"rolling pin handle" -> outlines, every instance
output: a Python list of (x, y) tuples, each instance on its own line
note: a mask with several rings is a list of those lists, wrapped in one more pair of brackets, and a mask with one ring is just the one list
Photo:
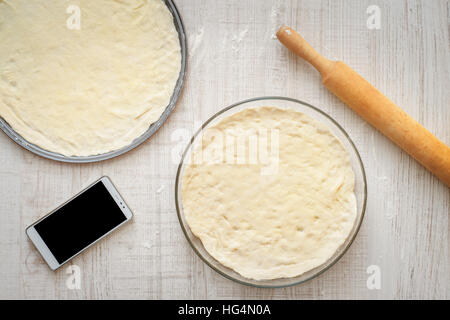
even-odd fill
[(291, 51), (302, 58), (307, 61), (317, 69), (320, 73), (323, 78), (325, 78), (327, 74), (331, 72), (336, 62), (330, 60), (326, 58), (320, 54), (299, 34), (293, 29), (287, 26), (282, 26), (277, 32), (277, 37), (281, 43), (287, 47)]

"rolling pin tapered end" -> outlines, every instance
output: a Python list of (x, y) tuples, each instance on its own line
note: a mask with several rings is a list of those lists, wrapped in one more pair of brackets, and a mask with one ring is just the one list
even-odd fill
[(331, 61), (320, 54), (299, 34), (293, 29), (284, 25), (279, 28), (276, 35), (280, 42), (292, 52), (305, 60), (311, 64), (321, 73), (322, 77), (325, 77), (327, 73), (331, 71), (334, 65), (335, 61)]

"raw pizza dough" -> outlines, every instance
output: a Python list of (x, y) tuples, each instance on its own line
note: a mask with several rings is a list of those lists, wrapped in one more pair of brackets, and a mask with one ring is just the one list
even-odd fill
[[(180, 72), (181, 59), (179, 39), (171, 14), (162, 0), (137, 1), (127, 0), (122, 1), (88, 0), (73, 1), (51, 0), (0, 0), (0, 115), (9, 123), (11, 127), (28, 141), (44, 149), (68, 156), (86, 156), (105, 153), (128, 145), (147, 130), (152, 123), (157, 121), (169, 103)], [(80, 30), (77, 29), (76, 8), (80, 9)]]
[[(356, 215), (356, 200), (354, 192), (354, 175), (348, 153), (328, 127), (297, 111), (275, 107), (248, 108), (225, 118), (203, 132), (202, 144), (197, 145), (184, 168), (182, 179), (182, 204), (186, 220), (191, 230), (202, 242), (206, 250), (221, 263), (245, 277), (257, 280), (294, 277), (302, 274), (326, 262), (346, 240), (355, 223)], [(267, 156), (259, 156), (258, 161), (250, 160), (251, 138), (256, 133), (260, 142), (267, 140)], [(238, 151), (238, 136), (245, 142), (245, 159)]]

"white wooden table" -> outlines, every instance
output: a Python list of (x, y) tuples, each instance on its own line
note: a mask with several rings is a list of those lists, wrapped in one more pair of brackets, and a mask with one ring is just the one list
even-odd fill
[[(449, 298), (449, 221), (450, 193), (447, 187), (365, 122), (322, 87), (318, 73), (311, 67), (285, 50), (273, 37), (276, 28), (283, 23), (294, 27), (314, 46), (325, 55), (345, 61), (446, 143), (450, 145), (449, 66), (450, 59), (448, 25), (449, 2), (445, 0), (421, 1), (330, 1), (246, 1), (178, 0), (177, 4), (187, 30), (189, 45), (189, 66), (184, 90), (174, 112), (158, 133), (138, 148), (118, 158), (94, 164), (64, 164), (38, 157), (18, 146), (4, 134), (0, 135), (0, 298), (72, 298), (76, 299), (131, 298), (213, 298), (220, 299), (243, 298), (263, 299), (378, 298)], [(205, 120), (225, 106), (244, 99), (265, 95), (288, 96), (309, 102), (331, 115), (347, 130), (361, 153), (368, 179), (368, 206), (362, 227), (350, 250), (335, 266), (319, 277), (303, 285), (281, 289), (258, 289), (237, 284), (215, 273), (197, 257), (185, 239), (177, 219), (174, 201), (174, 183), (177, 166), (171, 155), (185, 145), (174, 134), (178, 128), (193, 131)], [(24, 231), (28, 225), (102, 175), (110, 176), (135, 213), (134, 221), (72, 261), (81, 271), (81, 289), (71, 289), (66, 284), (68, 267), (51, 272), (26, 237)], [(366, 9), (372, 4), (380, 8), (380, 29), (368, 29)], [(369, 290), (367, 268), (372, 265), (380, 267), (381, 288)]]

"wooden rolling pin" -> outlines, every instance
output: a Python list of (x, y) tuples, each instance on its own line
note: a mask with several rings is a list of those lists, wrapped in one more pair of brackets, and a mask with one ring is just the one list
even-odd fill
[(321, 74), (323, 85), (350, 107), (363, 118), (389, 138), (450, 187), (450, 148), (416, 121), (348, 66), (344, 63), (339, 61), (332, 61), (322, 56), (309, 45), (296, 31), (284, 25), (277, 31), (278, 40), (291, 51), (304, 59), (314, 66)]

